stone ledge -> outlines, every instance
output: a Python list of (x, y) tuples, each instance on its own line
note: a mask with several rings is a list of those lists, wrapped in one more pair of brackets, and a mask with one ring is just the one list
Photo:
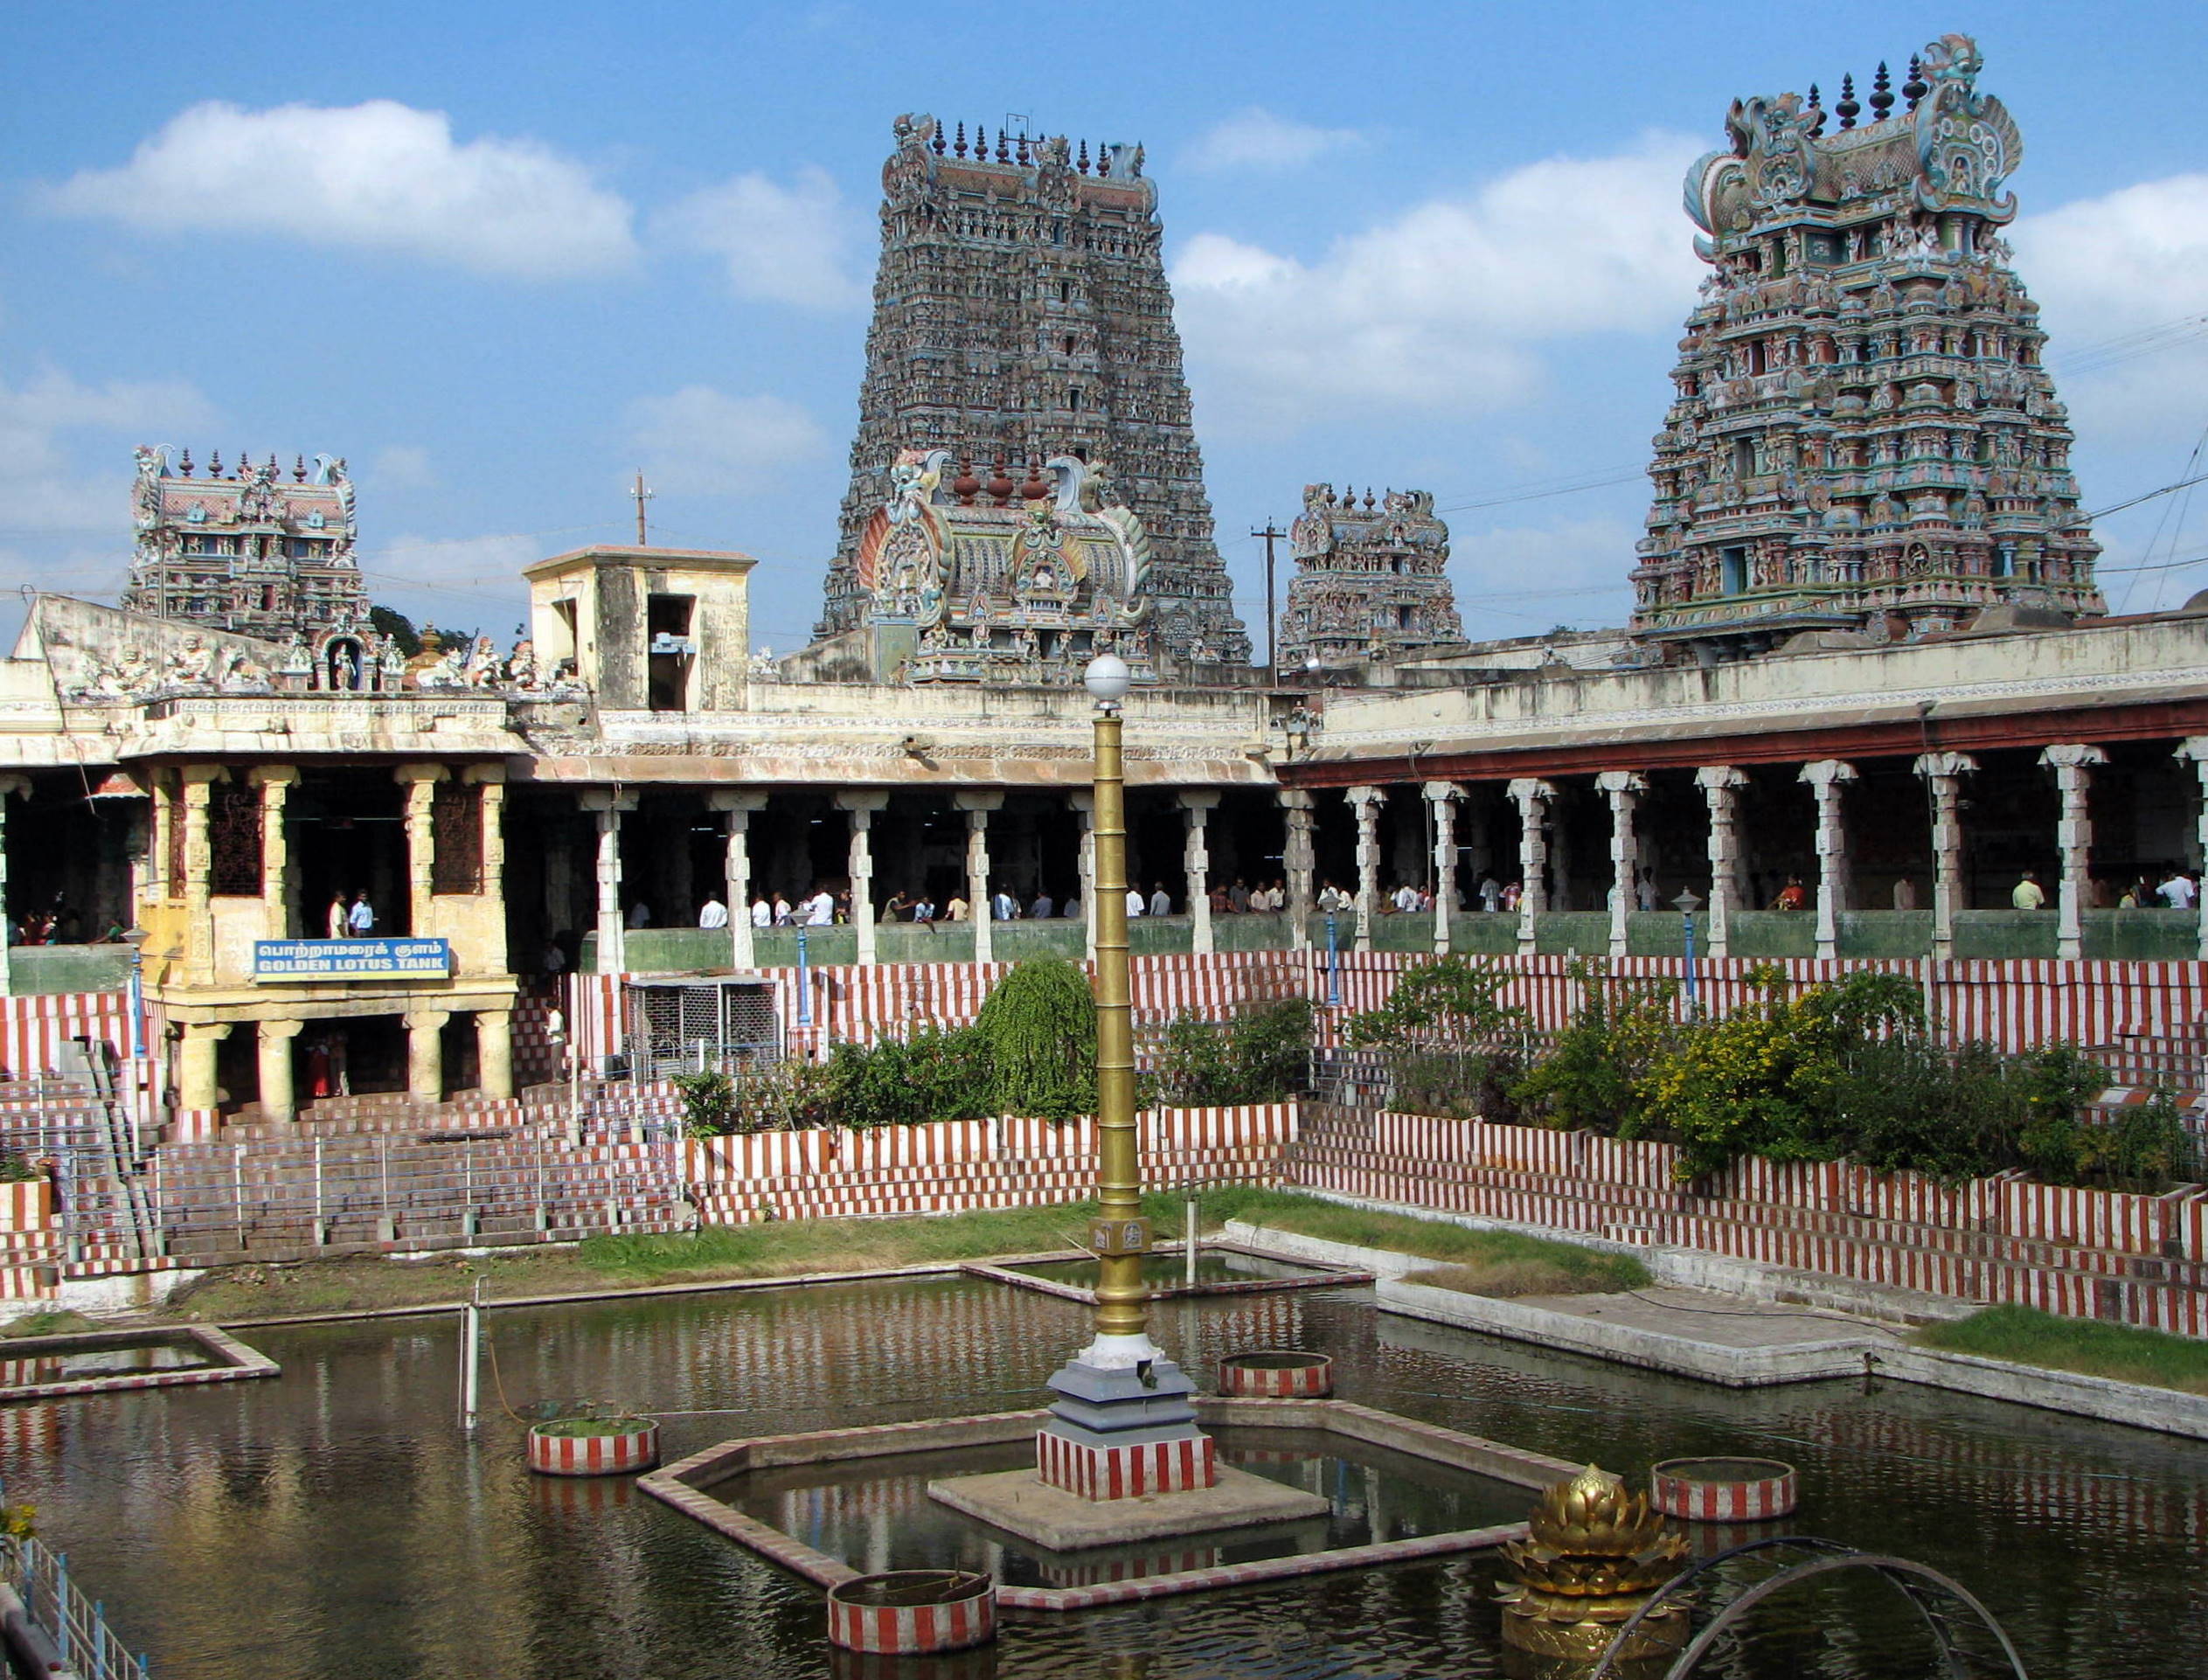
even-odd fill
[(1031, 1468), (930, 1482), (927, 1491), (937, 1502), (1051, 1551), (1062, 1552), (1322, 1517), (1330, 1510), (1327, 1499), (1221, 1464), (1213, 1488), (1113, 1500), (1090, 1500), (1042, 1482)]

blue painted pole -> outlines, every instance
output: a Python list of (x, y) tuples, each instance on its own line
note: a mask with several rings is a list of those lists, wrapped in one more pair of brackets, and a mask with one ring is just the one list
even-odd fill
[(1342, 1003), (1339, 982), (1337, 913), (1329, 910), (1326, 919), (1328, 963), (1327, 1003), (1330, 1007), (1337, 1007)]
[(1684, 914), (1685, 992), (1691, 1015), (1698, 1010), (1698, 980), (1696, 964), (1694, 915), (1690, 912)]
[(796, 928), (797, 975), (799, 992), (797, 1021), (802, 1028), (809, 1028), (812, 1024), (812, 1008), (809, 989), (808, 964), (807, 927), (801, 922)]

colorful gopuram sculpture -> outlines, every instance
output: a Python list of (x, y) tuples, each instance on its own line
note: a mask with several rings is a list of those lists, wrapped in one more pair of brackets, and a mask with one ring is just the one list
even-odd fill
[(925, 682), (1072, 684), (1093, 654), (1111, 650), (1127, 661), (1138, 684), (1156, 681), (1148, 586), (1152, 571), (1150, 539), (1138, 515), (1101, 500), (1101, 472), (1071, 455), (1054, 455), (1016, 482), (1000, 462), (985, 481), (969, 465), (954, 469), (948, 450), (906, 450), (890, 469), (895, 496), (870, 516), (857, 546), (852, 570), (870, 663), (877, 677)]
[(1850, 77), (1830, 119), (1816, 92), (1737, 101), (1725, 119), (1732, 143), (1692, 166), (1684, 195), (1710, 268), (1672, 374), (1677, 388), (1649, 470), (1656, 491), (1636, 569), (1633, 630), (1671, 656), (1726, 659), (1762, 651), (1804, 631), (1902, 639), (1963, 627), (1988, 607), (2084, 615), (2106, 612), (2093, 576), (2097, 552), (2070, 468), (2071, 428), (2042, 361), (2045, 335), (1996, 232), (2017, 210), (2004, 185), (2023, 157), (2019, 129), (1998, 100), (1975, 88), (1982, 57), (1969, 38), (1949, 34), (1927, 46), (1896, 97), (1880, 65), (1864, 123)]
[(1434, 513), (1432, 492), (1388, 489), (1377, 503), (1369, 486), (1360, 503), (1353, 489), (1337, 498), (1330, 483), (1306, 485), (1302, 512), (1291, 526), (1289, 540), (1297, 571), (1289, 586), (1281, 627), (1280, 658), (1285, 670), (1344, 670), (1453, 654), (1466, 647), (1446, 570), (1449, 550), (1448, 527)]
[(366, 619), (368, 604), (353, 552), (357, 536), (353, 489), (342, 460), (318, 455), (312, 467), (298, 457), (288, 476), (272, 455), (258, 464), (242, 455), (226, 474), (219, 451), (209, 457), (206, 473), (196, 476), (188, 449), (173, 467), (164, 448), (138, 448), (134, 506), (135, 547), (125, 608), (278, 642)]
[(1124, 501), (1149, 532), (1155, 652), (1177, 670), (1248, 663), (1248, 636), (1232, 610), (1230, 583), (1218, 551), (1161, 251), (1162, 229), (1139, 146), (1072, 147), (1066, 139), (973, 133), (921, 115), (897, 119), (897, 148), (885, 167), (882, 244), (851, 481), (817, 636), (823, 641), (851, 631), (873, 613), (872, 588), (859, 577), (860, 543), (877, 510), (898, 498), (889, 472), (904, 451), (947, 454), (951, 476), (1023, 478), (1048, 453), (1111, 466), (1113, 482), (1102, 502)]

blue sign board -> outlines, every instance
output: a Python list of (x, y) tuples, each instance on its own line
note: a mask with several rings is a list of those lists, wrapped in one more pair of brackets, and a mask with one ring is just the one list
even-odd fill
[(446, 978), (452, 970), (450, 941), (431, 938), (347, 938), (258, 941), (254, 944), (254, 978), (256, 982), (328, 981)]

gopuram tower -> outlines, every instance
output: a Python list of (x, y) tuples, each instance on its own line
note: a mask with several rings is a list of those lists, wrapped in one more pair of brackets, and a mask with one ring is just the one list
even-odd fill
[(1337, 498), (1330, 483), (1315, 483), (1304, 487), (1303, 508), (1288, 533), (1297, 571), (1289, 586), (1280, 629), (1281, 662), (1286, 669), (1344, 670), (1458, 654), (1467, 647), (1446, 570), (1449, 552), (1448, 526), (1434, 512), (1433, 492), (1388, 489), (1377, 503), (1369, 486), (1360, 503), (1353, 489)]
[(1212, 663), (1246, 667), (1251, 652), (1218, 551), (1163, 260), (1156, 191), (1138, 146), (1072, 147), (1066, 139), (946, 132), (930, 115), (899, 117), (896, 149), (885, 167), (881, 250), (851, 478), (816, 636), (824, 640), (860, 628), (870, 607), (857, 562), (869, 519), (898, 499), (891, 472), (901, 453), (948, 451), (948, 475), (984, 483), (1030, 480), (1052, 456), (1084, 462), (1094, 501), (1132, 510), (1149, 538), (1149, 635), (1163, 675)]
[(1732, 144), (1692, 166), (1684, 197), (1710, 267), (1673, 374), (1677, 389), (1649, 471), (1656, 491), (1640, 552), (1632, 628), (1642, 640), (1705, 660), (1739, 658), (1810, 630), (1905, 639), (1964, 626), (1987, 607), (2075, 615), (2106, 612), (2093, 580), (2094, 543), (2068, 462), (2073, 435), (2043, 363), (2044, 331), (1996, 232), (2017, 210), (2003, 186), (2023, 157), (2020, 131), (1998, 100), (1975, 90), (1982, 59), (1974, 41), (1951, 33), (1926, 47), (1896, 97), (1882, 64), (1868, 94), (1868, 122), (1846, 77), (1830, 122), (1816, 92), (1737, 101), (1725, 119)]

